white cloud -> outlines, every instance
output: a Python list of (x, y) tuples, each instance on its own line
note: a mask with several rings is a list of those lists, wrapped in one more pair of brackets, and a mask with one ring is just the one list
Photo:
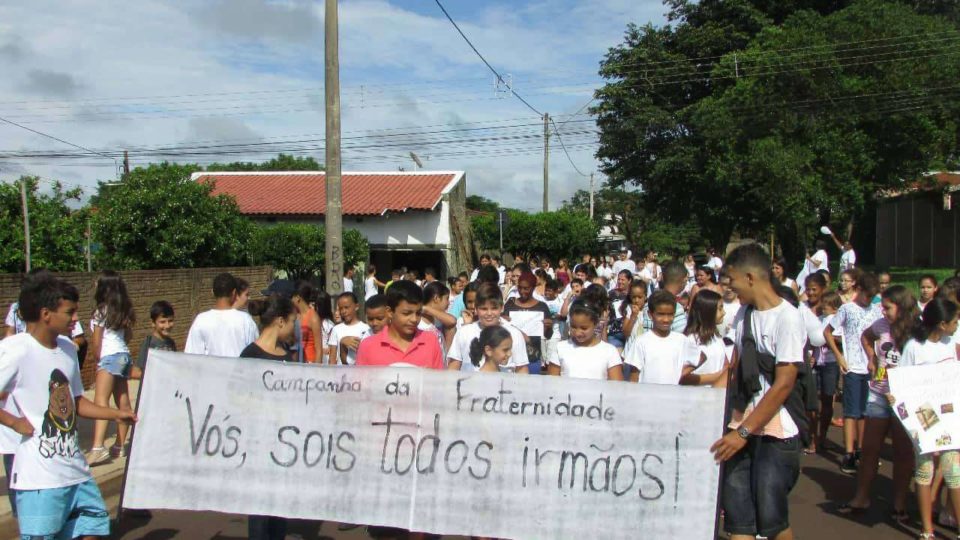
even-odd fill
[[(0, 79), (0, 115), (88, 147), (118, 149), (136, 146), (163, 146), (198, 140), (267, 140), (272, 137), (310, 135), (319, 139), (323, 132), (323, 3), (302, 1), (223, 0), (201, 6), (150, 0), (132, 3), (40, 0), (0, 5), (0, 24), (0, 52), (5, 76)], [(430, 157), (427, 168), (468, 170), (469, 190), (512, 206), (536, 210), (541, 206), (542, 158), (537, 139), (440, 146), (428, 144), (439, 136), (422, 133), (452, 127), (412, 128), (520, 118), (503, 124), (538, 123), (536, 116), (515, 99), (495, 97), (492, 77), (440, 12), (419, 1), (353, 0), (341, 3), (341, 68), (344, 137), (406, 130), (417, 135), (389, 139), (394, 146), (344, 152), (344, 169), (389, 170), (412, 166), (407, 151)], [(539, 0), (522, 3), (444, 3), (492, 65), (513, 76), (516, 90), (542, 111), (571, 114), (591, 97), (591, 88), (580, 83), (596, 81), (596, 67), (608, 47), (620, 42), (626, 23), (659, 20), (663, 8), (659, 1), (600, 0), (588, 3), (569, 0)], [(113, 161), (91, 156), (76, 161), (102, 167), (75, 167), (76, 163), (17, 162), (22, 168), (43, 176), (59, 176), (89, 186), (114, 176)], [(551, 208), (589, 182), (574, 172), (562, 152), (551, 155)], [(0, 126), (0, 149), (72, 149), (61, 144), (8, 126)], [(571, 157), (585, 173), (598, 166), (589, 149), (571, 150)], [(10, 162), (0, 159), (0, 179), (9, 180)], [(590, 136), (569, 136), (572, 144)], [(69, 97), (72, 102), (49, 102)]]

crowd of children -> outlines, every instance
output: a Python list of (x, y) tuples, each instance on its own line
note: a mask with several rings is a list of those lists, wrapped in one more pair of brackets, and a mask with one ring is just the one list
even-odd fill
[[(932, 538), (934, 505), (942, 482), (956, 510), (941, 510), (941, 520), (953, 518), (960, 509), (960, 453), (915, 456), (912, 442), (893, 415), (887, 372), (900, 366), (956, 361), (960, 277), (938, 285), (933, 275), (920, 279), (918, 299), (886, 275), (860, 271), (847, 255), (836, 289), (832, 288), (825, 248), (808, 257), (796, 281), (787, 276), (787, 261), (772, 258), (756, 243), (738, 247), (723, 260), (712, 250), (707, 265), (696, 267), (692, 257), (661, 263), (653, 250), (636, 262), (625, 249), (614, 262), (587, 256), (571, 267), (561, 258), (555, 270), (548, 259), (517, 259), (506, 269), (498, 258), (483, 255), (479, 269), (440, 282), (429, 268), (420, 282), (414, 270), (395, 270), (391, 281), (381, 282), (370, 264), (364, 284), (363, 304), (352, 290), (332, 298), (311, 283), (274, 282), (262, 298), (250, 299), (249, 284), (227, 273), (213, 278), (214, 307), (193, 319), (182, 351), (192, 354), (333, 365), (402, 366), (475, 372), (493, 372), (726, 388), (730, 406), (728, 431), (712, 448), (718, 462), (726, 462), (721, 498), (726, 530), (735, 538), (790, 538), (788, 495), (797, 480), (801, 453), (831, 452), (826, 435), (834, 420), (834, 402), (842, 387), (841, 471), (856, 475), (856, 492), (837, 512), (861, 513), (870, 505), (880, 449), (888, 435), (894, 443), (894, 475), (891, 519), (905, 521), (910, 479), (915, 480), (924, 538)], [(143, 377), (150, 349), (178, 350), (173, 338), (174, 307), (161, 299), (150, 306), (151, 330), (135, 359), (129, 347), (136, 310), (120, 275), (104, 271), (97, 282), (90, 318), (90, 351), (97, 362), (93, 403), (82, 398), (79, 346), (87, 346), (77, 312), (77, 289), (44, 271), (28, 274), (7, 319), (8, 337), (0, 343), (0, 386), (7, 398), (0, 417), (0, 448), (23, 535), (107, 535), (108, 519), (88, 466), (127, 455), (129, 424), (135, 421), (126, 381)], [(284, 538), (287, 521), (267, 516), (249, 516), (249, 538)], [(91, 449), (84, 457), (77, 439), (76, 416), (96, 419)], [(115, 444), (105, 447), (108, 421), (118, 422)]]

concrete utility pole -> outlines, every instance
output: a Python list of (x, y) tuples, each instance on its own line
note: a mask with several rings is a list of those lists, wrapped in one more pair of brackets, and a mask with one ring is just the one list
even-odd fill
[(589, 214), (591, 221), (594, 217), (594, 173), (590, 173), (590, 184), (589, 207)]
[(544, 148), (543, 171), (543, 211), (546, 212), (549, 210), (548, 198), (549, 190), (548, 186), (549, 182), (549, 140), (550, 136), (549, 131), (549, 113), (544, 113), (543, 117), (544, 125)]
[(126, 179), (130, 172), (128, 151), (124, 149), (123, 168), (123, 179)]
[(343, 290), (342, 214), (341, 171), (341, 144), (338, 30), (338, 0), (325, 0), (325, 113), (326, 133), (325, 156), (326, 211), (325, 216), (325, 279), (327, 293), (333, 296), (340, 294)]
[(26, 180), (21, 178), (20, 183), (21, 198), (25, 241), (25, 271), (30, 273), (31, 267), (31, 247), (30, 232), (29, 217), (28, 202), (26, 188)]

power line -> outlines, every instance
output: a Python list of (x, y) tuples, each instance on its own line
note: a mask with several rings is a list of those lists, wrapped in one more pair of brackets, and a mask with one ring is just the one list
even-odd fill
[(116, 160), (112, 157), (85, 147), (65, 140), (30, 128), (4, 118), (0, 116), (0, 121), (42, 136), (70, 146), (113, 160), (114, 164), (119, 172), (119, 166)]
[(522, 102), (531, 110), (539, 116), (543, 117), (543, 114), (513, 90), (512, 85), (507, 85), (504, 79), (483, 56), (477, 49), (457, 24), (447, 11), (439, 0), (434, 0), (446, 17), (470, 47), (497, 78), (498, 82), (502, 83), (509, 89), (511, 93)]

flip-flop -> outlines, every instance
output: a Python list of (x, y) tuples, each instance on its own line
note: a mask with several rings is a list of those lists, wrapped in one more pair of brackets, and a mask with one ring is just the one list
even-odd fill
[(909, 521), (909, 515), (906, 510), (897, 510), (895, 509), (891, 511), (889, 518), (896, 523), (904, 523)]
[(869, 507), (857, 507), (851, 506), (848, 502), (839, 505), (836, 510), (838, 514), (845, 515), (858, 515), (866, 513)]

